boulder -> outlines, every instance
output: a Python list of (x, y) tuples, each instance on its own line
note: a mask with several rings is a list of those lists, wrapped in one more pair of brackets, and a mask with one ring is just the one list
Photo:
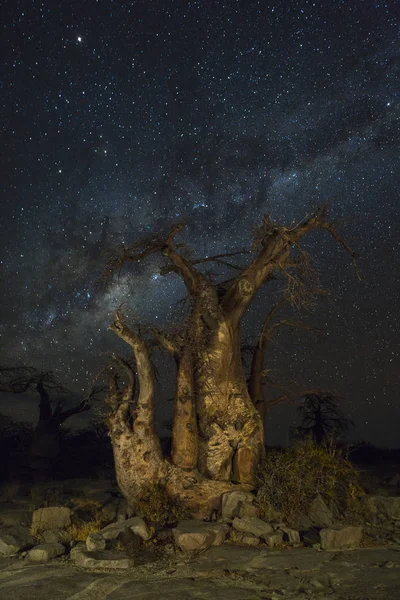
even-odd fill
[(5, 556), (12, 556), (16, 554), (20, 551), (34, 544), (34, 540), (30, 533), (28, 528), (23, 526), (14, 526), (12, 527), (0, 529), (0, 555)]
[(175, 543), (181, 550), (186, 551), (203, 550), (213, 546), (222, 545), (226, 538), (229, 532), (229, 526), (223, 523), (210, 523), (198, 520), (186, 520), (178, 523), (177, 527), (173, 529), (173, 536)]
[(331, 511), (326, 505), (324, 501), (320, 495), (318, 495), (311, 504), (308, 514), (308, 516), (314, 525), (320, 527), (330, 527), (333, 523), (333, 516)]
[(320, 531), (321, 548), (325, 550), (331, 550), (345, 548), (350, 548), (359, 546), (362, 538), (362, 526), (342, 526), (344, 527), (326, 528)]
[(60, 506), (54, 506), (50, 507), (40, 508), (33, 511), (31, 531), (33, 535), (37, 535), (37, 534), (47, 530), (58, 529), (64, 529), (71, 525), (71, 511), (68, 507)]
[(41, 533), (41, 537), (45, 543), (59, 543), (65, 540), (65, 534), (63, 530), (59, 529), (55, 529), (53, 530), (48, 530), (44, 531)]
[(115, 570), (128, 569), (134, 566), (134, 562), (133, 558), (127, 556), (126, 554), (119, 551), (108, 550), (91, 552), (80, 549), (70, 553), (70, 557), (76, 566), (84, 568), (95, 569), (102, 569)]
[(86, 543), (86, 547), (87, 551), (100, 551), (105, 550), (106, 546), (106, 541), (103, 536), (99, 533), (91, 533), (87, 536)]
[(234, 519), (235, 517), (250, 516), (257, 516), (254, 514), (248, 514), (245, 512), (254, 509), (257, 513), (257, 508), (253, 505), (254, 497), (251, 493), (240, 491), (230, 491), (222, 495), (221, 512), (222, 519)]
[(283, 534), (283, 541), (288, 543), (293, 546), (299, 546), (300, 544), (300, 536), (299, 531), (283, 526), (278, 527)]
[(236, 530), (251, 533), (257, 537), (261, 537), (269, 533), (273, 532), (272, 526), (268, 523), (256, 517), (245, 517), (241, 518), (235, 517), (232, 524)]
[(30, 550), (27, 556), (27, 559), (34, 562), (48, 562), (48, 561), (64, 554), (65, 550), (64, 546), (60, 543), (44, 543), (36, 546)]
[(129, 556), (136, 556), (140, 549), (141, 545), (141, 538), (135, 533), (130, 529), (126, 529), (119, 534), (117, 541), (121, 543), (123, 548)]
[(267, 533), (262, 536), (266, 544), (271, 548), (273, 548), (280, 544), (282, 544), (283, 540), (283, 535), (282, 531), (277, 531), (273, 532)]
[(100, 532), (105, 540), (116, 540), (121, 532), (128, 529), (132, 530), (136, 534), (145, 541), (148, 541), (151, 537), (150, 532), (144, 520), (140, 517), (134, 517), (121, 521), (112, 523), (101, 530)]

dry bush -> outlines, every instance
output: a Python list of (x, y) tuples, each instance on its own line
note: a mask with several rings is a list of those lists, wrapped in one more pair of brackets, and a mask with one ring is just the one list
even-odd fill
[(155, 484), (141, 489), (140, 494), (132, 508), (135, 514), (141, 515), (151, 526), (157, 526), (161, 527), (165, 525), (174, 523), (187, 517), (186, 511), (181, 504), (171, 499), (163, 485), (159, 484)]
[(361, 499), (364, 494), (360, 484), (358, 471), (350, 461), (344, 451), (331, 444), (324, 446), (319, 446), (309, 439), (283, 451), (271, 451), (267, 456), (259, 472), (259, 480), (260, 490), (258, 496), (259, 505), (262, 513), (272, 504), (282, 515), (285, 520), (293, 522), (299, 512), (307, 513), (311, 503), (319, 493), (329, 508), (336, 508), (340, 513), (351, 512), (356, 515), (361, 513)]
[(83, 498), (72, 498), (71, 502), (74, 506), (74, 514), (73, 523), (66, 529), (66, 535), (69, 540), (82, 541), (86, 541), (87, 536), (91, 533), (95, 533), (99, 531), (109, 523), (102, 512), (103, 505), (97, 501)]

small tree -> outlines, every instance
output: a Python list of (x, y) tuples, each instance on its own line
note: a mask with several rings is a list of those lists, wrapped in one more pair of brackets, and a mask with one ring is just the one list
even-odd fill
[(352, 421), (344, 416), (338, 405), (339, 398), (330, 392), (318, 391), (312, 391), (302, 396), (302, 404), (297, 409), (301, 419), (301, 425), (294, 429), (294, 436), (302, 438), (311, 437), (317, 445), (335, 438), (344, 433), (354, 424)]

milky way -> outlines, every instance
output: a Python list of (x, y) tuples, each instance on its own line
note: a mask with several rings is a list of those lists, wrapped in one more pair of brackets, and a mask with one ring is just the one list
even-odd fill
[[(124, 272), (114, 286), (104, 291), (96, 287), (107, 249), (183, 219), (187, 225), (180, 238), (190, 243), (198, 257), (247, 247), (265, 212), (281, 223), (299, 220), (321, 203), (330, 203), (332, 218), (351, 246), (360, 253), (361, 283), (355, 279), (349, 257), (322, 232), (311, 236), (308, 245), (324, 284), (332, 289), (332, 298), (310, 315), (300, 315), (323, 331), (318, 339), (290, 332), (280, 334), (270, 365), (306, 385), (333, 389), (344, 396), (343, 409), (357, 423), (356, 438), (391, 445), (400, 443), (396, 429), (400, 417), (398, 340), (399, 240), (400, 13), (397, 1), (373, 2), (363, 0), (203, 2), (43, 1), (5, 1), (3, 15), (2, 151), (1, 280), (1, 363), (23, 363), (57, 371), (65, 384), (83, 390), (115, 342), (106, 328), (116, 307), (124, 301), (132, 321), (164, 323), (172, 316), (175, 304), (186, 293), (175, 275), (159, 276), (160, 261), (155, 257), (142, 266), (135, 278)], [(253, 338), (272, 299), (266, 289), (248, 315), (243, 336)], [(278, 407), (271, 416), (272, 438), (280, 440), (294, 417), (294, 407)], [(171, 394), (160, 387), (160, 397)]]

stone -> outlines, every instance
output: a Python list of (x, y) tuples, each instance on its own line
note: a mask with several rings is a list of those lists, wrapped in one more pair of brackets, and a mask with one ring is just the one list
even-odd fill
[(274, 532), (272, 526), (268, 523), (256, 517), (247, 517), (239, 518), (235, 517), (232, 524), (234, 528), (240, 531), (248, 532), (253, 534), (257, 537), (261, 537), (266, 534)]
[(278, 545), (282, 544), (283, 540), (283, 535), (282, 531), (275, 531), (277, 532), (273, 532), (267, 533), (262, 536), (265, 542), (270, 548), (274, 548)]
[(80, 550), (70, 554), (70, 557), (76, 566), (84, 568), (93, 569), (123, 570), (128, 569), (134, 566), (134, 559), (119, 551), (108, 550), (91, 552)]
[(106, 546), (106, 541), (103, 536), (99, 533), (91, 533), (87, 536), (86, 543), (86, 547), (87, 551), (100, 551), (105, 550)]
[(63, 530), (57, 529), (53, 529), (55, 530), (48, 530), (44, 531), (41, 533), (41, 537), (45, 543), (59, 543), (65, 540), (65, 534)]
[(69, 527), (71, 524), (71, 511), (68, 507), (58, 506), (40, 508), (33, 511), (32, 518), (32, 525), (31, 529), (33, 536), (44, 531), (54, 529), (63, 529)]
[(257, 537), (250, 533), (247, 533), (243, 532), (242, 535), (241, 541), (244, 545), (253, 546), (258, 546), (260, 542), (260, 538)]
[(256, 515), (244, 514), (240, 514), (244, 506), (247, 505), (247, 510), (249, 506), (253, 506), (254, 497), (251, 493), (240, 491), (232, 491), (226, 493), (222, 495), (221, 510), (221, 514), (222, 518), (227, 519), (234, 519), (235, 517), (250, 516), (254, 516)]
[(116, 540), (121, 532), (127, 529), (131, 529), (135, 533), (141, 537), (144, 541), (148, 541), (151, 537), (150, 532), (144, 520), (140, 517), (133, 517), (122, 521), (112, 523), (101, 530), (100, 532), (105, 540)]
[(65, 552), (65, 547), (60, 543), (44, 543), (36, 546), (29, 551), (27, 555), (27, 559), (33, 562), (48, 562), (48, 561), (64, 554)]
[(141, 538), (130, 529), (126, 529), (120, 533), (117, 539), (122, 545), (124, 550), (126, 551), (129, 556), (136, 556), (140, 549), (141, 545)]
[(284, 535), (283, 537), (283, 541), (285, 542), (287, 541), (290, 545), (295, 546), (301, 545), (300, 544), (300, 536), (299, 531), (284, 526), (280, 526), (280, 531), (282, 531)]
[(241, 518), (246, 517), (258, 517), (259, 515), (259, 510), (257, 506), (255, 504), (243, 503), (240, 508), (239, 511), (239, 515), (237, 515)]
[(204, 525), (208, 525), (202, 521), (194, 520), (192, 521), (183, 521), (177, 524), (179, 525), (173, 530), (173, 536), (175, 544), (183, 551), (187, 551), (204, 550), (210, 547), (215, 539), (215, 533)]
[(331, 511), (326, 505), (324, 501), (320, 495), (318, 495), (311, 504), (308, 514), (308, 516), (314, 525), (320, 527), (330, 527), (333, 523), (333, 516)]
[(203, 550), (211, 546), (218, 546), (224, 543), (230, 529), (228, 525), (224, 523), (211, 523), (198, 520), (185, 520), (178, 523), (177, 527), (172, 530), (173, 536), (175, 543), (181, 550), (186, 551)]
[(118, 505), (117, 512), (117, 520), (118, 522), (123, 521), (133, 516), (133, 511), (132, 509), (125, 498), (121, 498)]
[(328, 550), (357, 547), (360, 543), (362, 538), (363, 529), (362, 531), (362, 526), (342, 526), (344, 527), (328, 528), (323, 529), (319, 532), (321, 543), (321, 549)]
[(15, 526), (7, 528), (2, 528), (0, 531), (0, 555), (5, 556), (12, 556), (24, 549), (34, 544), (34, 538), (31, 536), (28, 528), (23, 526)]

